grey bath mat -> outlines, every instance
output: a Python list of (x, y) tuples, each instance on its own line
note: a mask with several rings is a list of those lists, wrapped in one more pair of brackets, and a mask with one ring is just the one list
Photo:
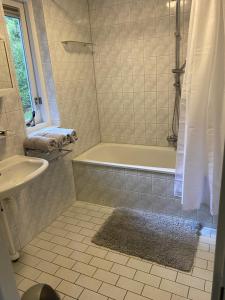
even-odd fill
[(138, 257), (184, 271), (190, 271), (193, 265), (195, 253), (197, 248), (201, 226), (198, 223), (180, 218), (148, 212), (148, 213), (141, 211), (124, 208), (117, 208), (113, 213), (106, 221), (97, 233), (92, 240), (95, 244), (119, 251), (123, 253)]

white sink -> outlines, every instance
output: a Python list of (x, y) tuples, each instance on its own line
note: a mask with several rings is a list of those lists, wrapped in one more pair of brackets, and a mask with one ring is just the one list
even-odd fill
[(2, 161), (0, 161), (0, 199), (3, 199), (7, 197), (16, 190), (23, 187), (27, 183), (39, 175), (46, 170), (48, 166), (48, 162), (43, 159), (24, 156), (20, 155), (16, 155)]
[(14, 243), (11, 232), (4, 206), (4, 199), (8, 199), (12, 198), (14, 192), (18, 192), (18, 190), (24, 187), (24, 185), (34, 179), (46, 170), (48, 166), (48, 162), (43, 159), (24, 156), (20, 155), (16, 155), (2, 161), (0, 161), (0, 211), (8, 240), (9, 248), (10, 255), (12, 260), (15, 261), (19, 258), (19, 253), (16, 249)]

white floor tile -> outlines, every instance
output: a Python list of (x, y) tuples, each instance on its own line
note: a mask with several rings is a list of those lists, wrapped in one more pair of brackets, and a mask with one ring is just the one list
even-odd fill
[(205, 293), (207, 292), (202, 291), (192, 288), (190, 288), (189, 293), (189, 294), (188, 298), (192, 300), (211, 300), (211, 296), (210, 293)]
[(57, 254), (54, 253), (43, 249), (42, 249), (40, 250), (36, 253), (36, 255), (37, 257), (47, 261), (50, 262), (51, 262), (56, 258)]
[(84, 240), (84, 235), (82, 235), (78, 233), (73, 232), (69, 232), (66, 234), (66, 238), (74, 241), (81, 242)]
[(90, 265), (94, 266), (98, 268), (103, 269), (107, 271), (108, 271), (112, 268), (113, 264), (113, 263), (104, 259), (102, 259), (98, 257), (92, 257), (94, 258), (90, 261)]
[(30, 288), (36, 284), (36, 282), (26, 278), (24, 279), (23, 279), (21, 283), (18, 285), (18, 289), (25, 292), (26, 291)]
[(88, 249), (88, 245), (75, 241), (71, 241), (67, 246), (67, 247), (72, 249), (75, 250), (79, 251), (84, 252)]
[(74, 225), (70, 224), (65, 224), (67, 225), (63, 228), (66, 230), (67, 230), (71, 232), (78, 233), (81, 229), (81, 227), (79, 226)]
[(96, 233), (96, 231), (91, 229), (83, 228), (80, 232), (80, 234), (88, 237), (93, 237)]
[(177, 276), (177, 272), (173, 270), (169, 269), (166, 268), (158, 265), (153, 265), (151, 269), (151, 274), (167, 279), (174, 281), (175, 281), (175, 280)]
[[(40, 262), (40, 259), (32, 255), (26, 254), (24, 251), (23, 253), (22, 251), (21, 256), (19, 261), (24, 264), (29, 266), (34, 267)], [(38, 249), (38, 251), (37, 254), (39, 251)]]
[(66, 268), (71, 269), (75, 263), (75, 261), (73, 259), (66, 257), (58, 255), (54, 260), (53, 263), (57, 264), (58, 265)]
[(186, 298), (176, 295), (172, 295), (172, 296), (171, 300), (188, 300), (188, 298)]
[(129, 259), (129, 257), (124, 255), (113, 252), (111, 252), (109, 251), (106, 256), (105, 259), (109, 260), (110, 261), (115, 262), (122, 265), (126, 265)]
[(57, 254), (68, 257), (69, 256), (73, 253), (73, 250), (69, 248), (59, 245), (56, 245), (51, 251)]
[(212, 289), (212, 282), (206, 281), (205, 286), (205, 291), (209, 293), (211, 293)]
[(160, 290), (161, 289), (169, 292), (183, 297), (187, 297), (188, 293), (189, 287), (179, 283), (173, 281), (165, 280), (167, 279), (162, 279), (160, 286)]
[(48, 227), (47, 227), (45, 231), (54, 235), (64, 237), (66, 235), (67, 231), (63, 229), (57, 228), (50, 226)]
[(92, 291), (87, 290), (85, 289), (82, 293), (79, 299), (80, 300), (107, 300), (108, 298), (102, 295), (96, 293)]
[(213, 277), (213, 272), (208, 270), (205, 270), (195, 267), (193, 269), (192, 275), (196, 277), (204, 279), (210, 281), (212, 281)]
[(78, 279), (76, 280), (76, 284), (83, 287), (96, 292), (100, 287), (102, 283), (102, 282), (96, 279), (89, 277), (85, 275), (80, 275)]
[(78, 298), (81, 294), (83, 290), (83, 288), (81, 287), (66, 281), (62, 281), (58, 287), (57, 286), (57, 291), (64, 293), (66, 295), (70, 296), (74, 298)]
[(47, 284), (51, 286), (52, 288), (56, 289), (56, 288), (60, 283), (62, 281), (61, 279), (46, 273), (42, 273), (36, 280), (37, 282)]
[(115, 263), (112, 268), (111, 271), (112, 272), (117, 274), (120, 275), (125, 276), (123, 277), (133, 278), (136, 271), (132, 268), (126, 266), (120, 265)]
[(171, 293), (164, 291), (161, 290), (153, 287), (147, 286), (145, 286), (143, 291), (142, 294), (144, 296), (153, 300), (170, 300), (171, 298)]
[(76, 281), (80, 274), (74, 271), (61, 267), (60, 267), (55, 274), (55, 276), (59, 277), (65, 280), (66, 281), (70, 281), (68, 282), (74, 283)]
[(150, 263), (139, 260), (138, 259), (130, 258), (127, 264), (127, 266), (131, 267), (138, 270), (149, 273), (152, 266), (152, 264)]
[(18, 288), (21, 294), (37, 282), (48, 283), (60, 293), (62, 300), (156, 300), (210, 300), (212, 274), (214, 257), (215, 233), (210, 229), (203, 230), (195, 260), (192, 272), (186, 273), (137, 258), (95, 245), (91, 240), (96, 231), (114, 209), (106, 207), (77, 201), (73, 206), (64, 213), (50, 226), (41, 233), (22, 250), (20, 260), (13, 264)]
[(104, 258), (106, 256), (107, 252), (106, 250), (96, 247), (92, 246), (89, 246), (87, 250), (86, 249), (86, 253), (91, 255), (96, 256), (100, 258)]
[(194, 266), (197, 267), (204, 269), (208, 268), (207, 267), (207, 260), (206, 260), (199, 258), (195, 257), (194, 262)]
[(126, 290), (122, 289), (106, 283), (103, 283), (99, 290), (99, 293), (109, 297), (116, 300), (123, 300), (126, 294)]
[(83, 221), (79, 221), (78, 224), (80, 227), (88, 229), (93, 229), (94, 227), (94, 223), (91, 222), (91, 219), (89, 222)]
[(43, 240), (39, 239), (35, 242), (35, 246), (36, 246), (42, 249), (47, 250), (52, 250), (50, 249), (54, 248), (55, 244), (48, 241)]
[(75, 259), (73, 260), (79, 261), (84, 263), (89, 264), (91, 260), (94, 257), (90, 255), (79, 251), (73, 251), (73, 252), (70, 256), (70, 258)]
[(38, 269), (42, 271), (50, 274), (54, 274), (59, 268), (59, 266), (49, 262), (45, 261), (41, 261), (36, 267)]
[(133, 292), (137, 294), (141, 294), (142, 290), (143, 290), (144, 284), (141, 283), (131, 279), (126, 278), (121, 276), (118, 281), (116, 285), (117, 285), (117, 286), (129, 291)]
[(94, 277), (95, 278), (110, 284), (115, 285), (119, 278), (119, 275), (115, 274), (112, 273), (101, 269), (99, 269), (95, 272)]
[(54, 236), (55, 235), (45, 232), (41, 232), (37, 237), (40, 239), (47, 240), (45, 241), (50, 241)]
[(24, 277), (20, 275), (15, 273), (14, 276), (15, 274), (16, 285), (18, 286), (24, 279)]
[(196, 257), (200, 257), (199, 258), (211, 261), (215, 260), (214, 259), (214, 253), (210, 253), (212, 252), (198, 250), (196, 254)]
[(160, 277), (150, 274), (144, 273), (146, 272), (137, 271), (135, 275), (134, 280), (137, 280), (138, 281), (154, 287), (158, 288), (161, 281), (161, 277)]
[(23, 249), (23, 253), (24, 252), (31, 255), (35, 255), (35, 253), (37, 253), (40, 249), (37, 247), (30, 244), (26, 245)]
[(128, 292), (124, 300), (148, 300), (150, 299), (145, 297), (132, 293), (132, 292)]
[(178, 275), (176, 281), (179, 283), (192, 287), (202, 290), (204, 290), (205, 282), (205, 280), (195, 277), (192, 276), (187, 274), (178, 272)]
[(35, 280), (41, 273), (40, 271), (35, 268), (19, 263), (21, 262), (17, 262), (13, 264), (14, 269), (15, 273), (16, 273), (28, 279)]
[(82, 274), (92, 277), (95, 272), (97, 269), (95, 267), (85, 264), (81, 262), (79, 262), (74, 265), (73, 270)]
[(70, 241), (71, 240), (63, 237), (58, 236), (54, 236), (51, 240), (51, 242), (55, 243), (56, 244), (64, 246), (68, 245), (68, 244)]
[(55, 221), (50, 225), (57, 228), (64, 228), (65, 227), (65, 223), (59, 221)]

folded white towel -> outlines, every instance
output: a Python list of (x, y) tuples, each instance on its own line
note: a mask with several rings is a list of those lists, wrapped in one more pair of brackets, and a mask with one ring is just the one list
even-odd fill
[(54, 138), (47, 137), (41, 136), (37, 136), (31, 136), (26, 138), (24, 142), (24, 147), (25, 149), (34, 150), (39, 150), (45, 152), (51, 152), (54, 150), (58, 149), (58, 143), (56, 139)]

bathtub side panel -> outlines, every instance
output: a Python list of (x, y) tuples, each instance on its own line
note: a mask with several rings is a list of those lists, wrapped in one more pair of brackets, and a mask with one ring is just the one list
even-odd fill
[(200, 210), (188, 211), (183, 211), (180, 198), (174, 197), (173, 191), (174, 181), (174, 175), (168, 174), (162, 174), (153, 172), (111, 167), (75, 162), (73, 164), (77, 200), (112, 207), (125, 207), (144, 210), (176, 216), (201, 222), (204, 226), (215, 227), (212, 217), (207, 206), (202, 206)]

